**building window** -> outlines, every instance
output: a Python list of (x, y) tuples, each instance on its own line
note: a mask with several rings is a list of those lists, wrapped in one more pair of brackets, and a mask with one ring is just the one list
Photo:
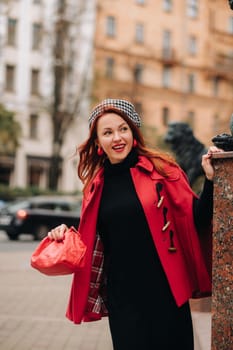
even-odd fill
[(168, 12), (172, 11), (172, 7), (173, 3), (172, 5), (172, 0), (163, 0), (163, 10), (167, 12)]
[(215, 97), (218, 96), (219, 91), (219, 87), (220, 79), (218, 76), (214, 76), (216, 77), (213, 77), (213, 94)]
[(135, 38), (136, 42), (141, 44), (142, 43), (144, 42), (144, 25), (139, 23), (136, 24), (135, 33)]
[(10, 184), (11, 175), (13, 171), (13, 164), (12, 166), (9, 164), (4, 164), (4, 162), (0, 162), (3, 164), (0, 164), (0, 184), (9, 186)]
[(63, 12), (65, 9), (66, 3), (65, 5), (65, 0), (58, 0), (57, 2), (57, 6), (58, 12)]
[(31, 94), (36, 95), (40, 94), (39, 93), (39, 81), (40, 71), (37, 69), (32, 69), (31, 74)]
[(189, 73), (191, 74), (188, 74), (188, 92), (191, 93), (195, 92), (195, 86), (196, 84), (195, 79), (195, 75), (193, 73)]
[(229, 33), (232, 34), (233, 34), (233, 17), (230, 17), (229, 20)]
[(216, 134), (219, 132), (220, 123), (220, 119), (218, 114), (215, 114), (213, 117), (213, 133)]
[(6, 65), (5, 78), (5, 89), (6, 91), (13, 92), (15, 88), (15, 66), (11, 65)]
[(189, 37), (188, 46), (188, 52), (192, 55), (196, 55), (197, 53), (197, 40), (195, 36), (191, 36)]
[(162, 112), (162, 124), (165, 126), (167, 126), (169, 122), (170, 115), (170, 111), (168, 107), (163, 107)]
[(41, 24), (37, 23), (34, 23), (32, 26), (32, 49), (34, 50), (38, 50), (40, 48), (41, 36), (42, 28)]
[(28, 184), (29, 186), (38, 187), (40, 186), (41, 168), (36, 166), (31, 165), (28, 169)]
[(171, 57), (171, 31), (167, 30), (165, 30), (163, 31), (162, 46), (162, 52), (163, 58), (168, 59)]
[(140, 116), (141, 117), (142, 117), (142, 113), (143, 109), (142, 104), (141, 102), (136, 102), (138, 101), (134, 102), (135, 109), (136, 111)]
[(195, 120), (195, 112), (193, 111), (188, 111), (187, 116), (187, 121), (191, 128), (195, 127), (194, 126)]
[(116, 21), (115, 17), (111, 16), (108, 16), (107, 18), (106, 27), (107, 25), (106, 30), (106, 32), (107, 36), (114, 37), (116, 36)]
[(36, 114), (32, 114), (30, 115), (29, 126), (29, 137), (32, 139), (37, 139), (38, 137), (38, 115)]
[(114, 70), (115, 62), (113, 58), (112, 57), (108, 57), (106, 60), (106, 69), (105, 76), (108, 78), (113, 78), (114, 74)]
[(7, 39), (7, 44), (11, 46), (15, 46), (16, 42), (17, 25), (17, 21), (16, 19), (8, 18), (8, 22)]
[(164, 88), (166, 88), (170, 87), (171, 81), (171, 68), (172, 67), (164, 65), (166, 66), (163, 67), (162, 78), (162, 83)]
[(140, 83), (142, 82), (143, 66), (142, 64), (136, 64), (134, 68), (134, 82)]
[(187, 0), (187, 14), (189, 17), (196, 18), (198, 15), (198, 0)]
[(163, 48), (170, 48), (171, 46), (171, 31), (167, 30), (164, 30), (163, 33), (163, 41), (162, 39)]

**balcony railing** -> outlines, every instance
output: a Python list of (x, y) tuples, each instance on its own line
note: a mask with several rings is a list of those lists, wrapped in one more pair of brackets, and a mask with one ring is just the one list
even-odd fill
[(176, 53), (174, 49), (170, 47), (164, 47), (163, 49), (162, 47), (161, 59), (164, 64), (169, 65), (174, 65), (178, 63), (178, 59)]
[(218, 77), (222, 79), (229, 80), (233, 80), (233, 56), (221, 54), (216, 54), (213, 60), (213, 64), (207, 68), (207, 77)]

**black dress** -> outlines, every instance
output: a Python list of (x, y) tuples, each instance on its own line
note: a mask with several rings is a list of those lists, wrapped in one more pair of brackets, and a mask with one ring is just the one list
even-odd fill
[(104, 245), (105, 255), (107, 262), (107, 305), (109, 313), (109, 321), (114, 350), (169, 350), (173, 349), (186, 350), (193, 350), (193, 330), (189, 302), (181, 307), (177, 307), (154, 245), (143, 210), (136, 193), (129, 170), (137, 163), (137, 155), (134, 151), (121, 163), (111, 165), (107, 160), (105, 164), (103, 196), (100, 205), (98, 227)]

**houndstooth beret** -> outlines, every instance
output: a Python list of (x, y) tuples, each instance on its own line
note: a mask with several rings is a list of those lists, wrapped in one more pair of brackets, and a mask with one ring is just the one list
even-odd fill
[(137, 112), (136, 112), (135, 108), (132, 103), (129, 102), (125, 100), (117, 99), (105, 99), (93, 109), (89, 118), (89, 127), (91, 127), (92, 123), (100, 116), (105, 112), (106, 112), (112, 108), (115, 110), (125, 114), (137, 127), (141, 127), (141, 119)]

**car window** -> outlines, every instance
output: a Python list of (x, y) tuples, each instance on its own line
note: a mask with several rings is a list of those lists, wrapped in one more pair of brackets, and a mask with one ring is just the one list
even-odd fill
[(57, 202), (43, 202), (41, 203), (37, 203), (36, 205), (34, 204), (33, 208), (46, 209), (46, 210), (63, 211), (70, 211), (74, 210), (73, 205), (73, 203)]
[(81, 209), (81, 207), (82, 201), (80, 200), (78, 201), (77, 201), (73, 203), (72, 204), (72, 209), (70, 210), (75, 211), (79, 213), (80, 213)]
[(70, 211), (70, 206), (68, 204), (64, 203), (59, 203), (54, 205), (54, 210), (60, 211), (58, 210)]
[(45, 209), (54, 210), (55, 205), (53, 204), (55, 203), (51, 203), (44, 202), (40, 203), (37, 203), (32, 206), (32, 208)]
[(27, 199), (25, 200), (20, 200), (7, 204), (2, 210), (6, 208), (7, 211), (11, 213), (15, 213), (16, 212), (20, 209), (43, 209), (47, 210), (64, 211), (70, 211), (77, 212), (79, 215), (81, 208), (81, 199), (68, 201), (56, 201), (38, 201), (40, 202), (28, 200)]
[(31, 206), (30, 205), (28, 201), (17, 201), (19, 202), (14, 202), (10, 204), (6, 205), (4, 209), (6, 208), (10, 213), (13, 213), (20, 209), (27, 209)]

